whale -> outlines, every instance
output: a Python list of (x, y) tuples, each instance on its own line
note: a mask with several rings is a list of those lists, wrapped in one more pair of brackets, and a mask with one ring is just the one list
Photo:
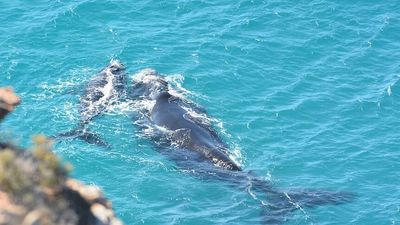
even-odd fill
[(97, 134), (90, 131), (88, 127), (91, 121), (108, 110), (111, 105), (113, 104), (125, 95), (125, 88), (126, 80), (125, 67), (119, 60), (111, 60), (108, 66), (105, 67), (88, 81), (83, 90), (83, 94), (80, 98), (79, 111), (80, 117), (78, 125), (73, 130), (52, 136), (54, 139), (58, 140), (70, 138), (79, 138), (91, 144), (102, 146), (108, 146), (110, 145)]
[(207, 116), (206, 110), (181, 96), (177, 90), (173, 90), (165, 78), (153, 69), (144, 69), (136, 75), (130, 88), (128, 98), (134, 101), (152, 103), (152, 107), (139, 107), (137, 115), (133, 117), (134, 123), (140, 127), (139, 132), (144, 132), (149, 125), (157, 129), (149, 137), (156, 147), (155, 149), (172, 161), (183, 170), (194, 171), (196, 175), (206, 179), (214, 179), (225, 181), (251, 193), (260, 193), (265, 196), (267, 203), (263, 200), (259, 200), (261, 210), (260, 224), (283, 224), (287, 219), (289, 214), (299, 209), (308, 208), (329, 204), (341, 204), (349, 202), (354, 199), (355, 194), (351, 192), (308, 189), (282, 190), (275, 187), (251, 171), (246, 171), (232, 158), (228, 147), (212, 124), (201, 119), (201, 115)]

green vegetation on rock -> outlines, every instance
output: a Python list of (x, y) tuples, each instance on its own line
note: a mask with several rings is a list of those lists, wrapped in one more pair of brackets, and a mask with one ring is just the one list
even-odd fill
[[(63, 163), (52, 151), (52, 141), (41, 135), (33, 137), (34, 145), (28, 149), (21, 149), (4, 140), (4, 135), (0, 134), (0, 225), (119, 225), (123, 225), (115, 216), (110, 202), (105, 199), (99, 189), (92, 186), (86, 186), (75, 180), (68, 178), (67, 173), (71, 170), (72, 165)], [(20, 100), (13, 92), (11, 88), (0, 88), (0, 121), (18, 105)]]
[[(60, 187), (66, 179), (66, 170), (60, 163), (59, 159), (51, 151), (51, 141), (42, 136), (38, 136), (34, 138), (35, 144), (31, 150), (31, 151), (18, 150), (17, 148), (8, 147), (0, 151), (0, 190), (14, 194), (21, 197), (23, 193), (35, 191), (34, 189), (37, 187), (49, 189), (55, 189)], [(24, 199), (16, 199), (20, 201)]]

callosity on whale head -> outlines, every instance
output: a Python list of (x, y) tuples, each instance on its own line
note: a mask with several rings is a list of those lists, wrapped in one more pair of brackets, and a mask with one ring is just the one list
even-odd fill
[(141, 98), (149, 99), (153, 100), (154, 99), (161, 93), (168, 91), (168, 84), (163, 77), (158, 74), (155, 70), (151, 69), (143, 69), (136, 75), (133, 81), (134, 84), (131, 90), (130, 96), (136, 98), (140, 97)]
[(107, 80), (112, 82), (109, 84), (112, 84), (114, 89), (118, 92), (118, 96), (125, 95), (126, 91), (126, 79), (125, 66), (118, 60), (113, 60), (115, 59), (111, 60), (109, 64), (105, 70), (103, 70), (106, 74)]
[(111, 60), (109, 65), (108, 67), (113, 74), (115, 73), (119, 73), (124, 71), (125, 70), (125, 66), (118, 60)]

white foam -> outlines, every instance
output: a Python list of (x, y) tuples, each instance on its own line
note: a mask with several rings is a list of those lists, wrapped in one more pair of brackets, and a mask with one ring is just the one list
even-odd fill
[(135, 74), (134, 73), (133, 80), (136, 82), (141, 82), (146, 83), (146, 84), (150, 82), (158, 79), (157, 74), (157, 72), (153, 69), (149, 68), (145, 68), (147, 69), (144, 69)]
[(387, 89), (387, 92), (388, 96), (391, 96), (392, 93), (391, 86), (390, 84)]
[[(112, 104), (118, 101), (117, 96), (118, 96), (115, 89), (115, 77), (110, 68), (106, 68), (106, 69), (102, 71), (106, 73), (106, 84), (102, 87), (98, 87), (98, 91), (102, 92), (103, 96), (97, 101), (92, 102), (92, 101), (88, 102), (88, 108), (87, 112), (103, 107), (107, 107), (108, 110)], [(112, 62), (115, 63), (119, 63), (116, 61)]]
[(184, 76), (181, 74), (173, 74), (165, 77), (165, 79), (168, 83), (169, 84), (170, 94), (176, 96), (180, 98), (184, 98), (185, 99), (187, 95), (192, 95), (192, 92), (191, 92), (184, 88), (183, 87), (182, 85), (184, 81)]
[(106, 77), (107, 83), (102, 89), (101, 87), (101, 92), (105, 95), (99, 100), (104, 101), (105, 101), (111, 98), (116, 92), (114, 88), (115, 84), (115, 76), (114, 76), (109, 68), (108, 67), (105, 71), (107, 75)]

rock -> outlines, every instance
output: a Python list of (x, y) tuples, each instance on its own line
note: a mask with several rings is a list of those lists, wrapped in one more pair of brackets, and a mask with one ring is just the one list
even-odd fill
[(72, 179), (68, 179), (66, 182), (66, 186), (72, 190), (76, 191), (77, 192), (88, 202), (92, 204), (96, 203), (100, 203), (109, 209), (112, 209), (112, 203), (105, 198), (100, 190), (97, 186), (92, 185), (88, 185), (86, 186), (81, 183), (78, 181)]
[(13, 111), (16, 105), (17, 106), (20, 102), (20, 98), (15, 94), (11, 88), (0, 88), (0, 120), (4, 118), (8, 113)]
[(68, 179), (66, 182), (66, 186), (70, 188), (75, 191), (79, 192), (79, 194), (89, 202), (93, 203), (95, 201), (103, 198), (102, 194), (97, 186), (85, 186), (81, 183), (77, 181), (72, 179)]
[[(6, 225), (11, 224), (10, 221), (14, 221), (16, 225), (22, 223), (22, 219), (24, 214), (26, 214), (26, 210), (23, 206), (19, 206), (15, 204), (5, 192), (0, 192), (0, 224), (2, 225)], [(20, 218), (16, 221), (15, 218)]]
[(98, 220), (102, 222), (102, 224), (109, 224), (110, 220), (110, 216), (111, 218), (113, 215), (113, 213), (111, 212), (102, 205), (97, 203), (96, 203), (92, 205), (90, 209), (93, 214)]
[[(58, 161), (52, 153), (45, 149), (41, 149), (37, 146), (33, 148), (33, 152), (27, 150), (15, 149), (9, 146), (0, 150), (0, 225), (32, 225), (36, 224), (61, 225), (122, 225), (121, 221), (117, 219), (109, 201), (104, 196), (98, 187), (91, 185), (85, 185), (78, 181), (67, 177), (66, 172), (62, 170), (61, 164), (56, 166), (53, 164)], [(54, 179), (53, 176), (57, 176), (60, 179)], [(14, 176), (13, 173), (18, 173), (18, 176)], [(48, 178), (51, 182), (46, 181)]]

